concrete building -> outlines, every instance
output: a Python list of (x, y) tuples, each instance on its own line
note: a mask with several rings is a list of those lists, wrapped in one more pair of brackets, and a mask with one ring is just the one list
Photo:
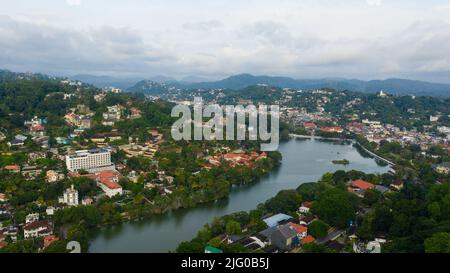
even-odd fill
[(111, 161), (111, 151), (107, 149), (95, 149), (93, 150), (83, 150), (77, 151), (73, 154), (66, 156), (66, 165), (68, 170), (72, 172), (76, 172), (81, 170), (85, 170), (91, 173), (99, 172), (105, 170), (114, 170), (115, 168)]
[(79, 204), (78, 192), (75, 188), (74, 190), (74, 185), (72, 185), (71, 188), (66, 189), (62, 197), (59, 198), (59, 203), (67, 204), (69, 206), (78, 206)]
[(116, 171), (103, 171), (95, 175), (98, 177), (96, 178), (97, 184), (105, 193), (108, 197), (112, 197), (117, 195), (121, 195), (123, 194), (123, 190), (119, 183), (119, 173)]
[(52, 234), (53, 230), (53, 226), (52, 225), (49, 221), (45, 220), (43, 221), (37, 221), (26, 224), (23, 229), (24, 231), (24, 239), (43, 237), (47, 236)]

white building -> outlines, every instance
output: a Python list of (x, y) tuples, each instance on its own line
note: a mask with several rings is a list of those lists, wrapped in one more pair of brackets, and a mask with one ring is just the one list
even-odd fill
[(23, 229), (24, 231), (24, 237), (25, 239), (42, 237), (53, 234), (52, 233), (52, 225), (49, 221), (43, 220), (45, 221), (38, 221), (26, 224)]
[(83, 150), (77, 151), (73, 154), (66, 156), (66, 165), (68, 170), (72, 172), (76, 172), (81, 170), (85, 170), (91, 173), (99, 172), (105, 170), (114, 170), (115, 168), (111, 161), (111, 151), (107, 149), (95, 149), (93, 150)]
[(429, 118), (430, 122), (437, 122), (439, 120), (440, 116), (439, 115), (437, 116), (430, 116), (430, 120)]
[(309, 213), (310, 210), (312, 205), (311, 202), (303, 202), (301, 206), (300, 206), (298, 210), (300, 212), (298, 213), (304, 214)]
[(52, 206), (50, 206), (46, 208), (46, 214), (49, 216), (53, 216), (55, 211), (55, 208)]
[(123, 193), (122, 187), (116, 182), (104, 180), (102, 180), (98, 182), (98, 186), (103, 190), (108, 197), (112, 197), (118, 195), (122, 195)]
[(64, 179), (64, 175), (62, 174), (60, 174), (53, 170), (48, 170), (46, 173), (46, 181), (50, 183), (53, 183), (61, 180)]
[(121, 195), (124, 193), (123, 192), (122, 188), (118, 182), (119, 182), (119, 173), (116, 171), (103, 171), (97, 174), (96, 175), (97, 185), (103, 190), (108, 197), (112, 197), (117, 195)]
[(39, 213), (34, 213), (26, 215), (25, 222), (27, 224), (38, 221), (39, 219)]
[(79, 204), (78, 192), (75, 188), (74, 190), (74, 185), (72, 185), (71, 188), (66, 189), (62, 197), (59, 198), (59, 202), (65, 204), (66, 204), (69, 206), (78, 206)]

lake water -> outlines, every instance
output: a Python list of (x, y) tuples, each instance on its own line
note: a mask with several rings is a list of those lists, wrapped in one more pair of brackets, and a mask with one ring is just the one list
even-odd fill
[[(167, 252), (175, 249), (180, 242), (192, 239), (203, 225), (212, 221), (214, 217), (219, 217), (223, 215), (239, 211), (249, 211), (261, 203), (277, 194), (282, 189), (294, 189), (306, 182), (315, 182), (326, 172), (333, 172), (339, 170), (357, 170), (369, 173), (385, 173), (391, 169), (387, 166), (380, 166), (373, 159), (364, 157), (351, 145), (326, 141), (293, 139), (280, 145), (279, 151), (283, 154), (282, 166), (255, 184), (233, 188), (228, 199), (201, 205), (195, 208), (183, 209), (160, 215), (155, 216), (150, 219), (138, 222), (126, 223), (116, 226), (103, 229), (92, 239), (89, 251), (106, 253), (111, 252), (131, 253), (152, 252)], [(335, 165), (331, 162), (336, 159), (346, 159), (350, 161), (350, 165)]]

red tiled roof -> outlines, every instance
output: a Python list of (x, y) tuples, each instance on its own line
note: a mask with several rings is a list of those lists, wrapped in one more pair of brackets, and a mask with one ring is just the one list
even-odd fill
[(224, 157), (224, 159), (237, 160), (243, 157), (243, 154), (234, 154), (228, 153), (230, 154), (225, 154)]
[(100, 179), (100, 183), (101, 183), (110, 189), (118, 189), (122, 187), (117, 183), (107, 179)]
[(59, 240), (59, 238), (57, 236), (53, 235), (49, 235), (44, 237), (44, 248), (46, 248), (52, 244), (53, 243)]
[(107, 187), (111, 189), (118, 189), (122, 187), (116, 182), (114, 180), (118, 178), (119, 174), (117, 171), (111, 170), (106, 170), (96, 174), (97, 180), (101, 183), (105, 185)]
[(322, 132), (341, 132), (344, 130), (340, 127), (324, 127), (320, 129)]
[(10, 170), (18, 171), (20, 170), (20, 166), (16, 165), (9, 165), (4, 167), (5, 170), (9, 170), (12, 171)]
[(36, 124), (37, 125), (33, 125), (31, 128), (31, 130), (36, 131), (44, 131), (45, 129), (42, 125)]
[(304, 126), (305, 128), (310, 127), (317, 127), (317, 125), (313, 123), (304, 123)]
[(51, 225), (49, 221), (45, 220), (41, 220), (43, 221), (37, 221), (29, 223), (26, 225), (25, 225), (23, 229), (26, 230), (33, 230), (38, 228), (43, 227), (49, 230), (51, 229)]
[(315, 238), (313, 236), (309, 235), (307, 236), (301, 240), (302, 245), (303, 244), (306, 244), (311, 243), (315, 241)]
[(365, 190), (368, 189), (373, 188), (374, 186), (373, 184), (360, 179), (352, 181), (351, 180), (350, 184), (353, 188), (354, 187)]
[(305, 227), (305, 226), (294, 223), (289, 223), (290, 226), (296, 230), (297, 234), (298, 234), (302, 233), (307, 232), (307, 227)]

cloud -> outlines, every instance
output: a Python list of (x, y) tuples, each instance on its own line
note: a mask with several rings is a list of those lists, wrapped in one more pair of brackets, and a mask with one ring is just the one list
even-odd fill
[(208, 21), (204, 21), (188, 22), (184, 24), (183, 23), (183, 28), (187, 30), (205, 31), (209, 31), (223, 27), (223, 23), (217, 20), (206, 20)]
[(149, 31), (122, 26), (113, 26), (106, 23), (77, 28), (50, 25), (51, 20), (21, 20), (7, 16), (0, 16), (0, 67), (20, 71), (35, 71), (54, 74), (77, 74), (82, 73), (116, 75), (126, 75), (144, 77), (152, 75), (168, 75), (179, 78), (190, 75), (212, 78), (224, 77), (231, 74), (242, 73), (281, 75), (300, 78), (341, 77), (369, 79), (406, 76), (413, 76), (417, 78), (450, 82), (450, 57), (447, 52), (450, 47), (450, 23), (443, 21), (420, 21), (381, 35), (336, 35), (331, 37), (322, 33), (304, 22), (294, 25), (280, 17), (272, 20), (264, 18), (238, 21), (231, 23), (223, 18), (204, 20), (184, 19), (179, 23), (166, 28), (156, 28)]
[(125, 73), (139, 73), (152, 68), (155, 63), (164, 61), (169, 63), (173, 58), (173, 54), (169, 53), (167, 49), (143, 42), (140, 36), (131, 30), (124, 28), (103, 27), (91, 29), (85, 32), (58, 28), (46, 25), (17, 21), (5, 16), (0, 16), (0, 34), (3, 38), (0, 42), (0, 63), (9, 67), (21, 70), (34, 70), (52, 73), (110, 73), (114, 74)]
[(66, 0), (66, 3), (70, 6), (80, 6), (81, 4), (81, 0)]
[(366, 0), (366, 3), (370, 6), (381, 6), (383, 2), (382, 0)]

